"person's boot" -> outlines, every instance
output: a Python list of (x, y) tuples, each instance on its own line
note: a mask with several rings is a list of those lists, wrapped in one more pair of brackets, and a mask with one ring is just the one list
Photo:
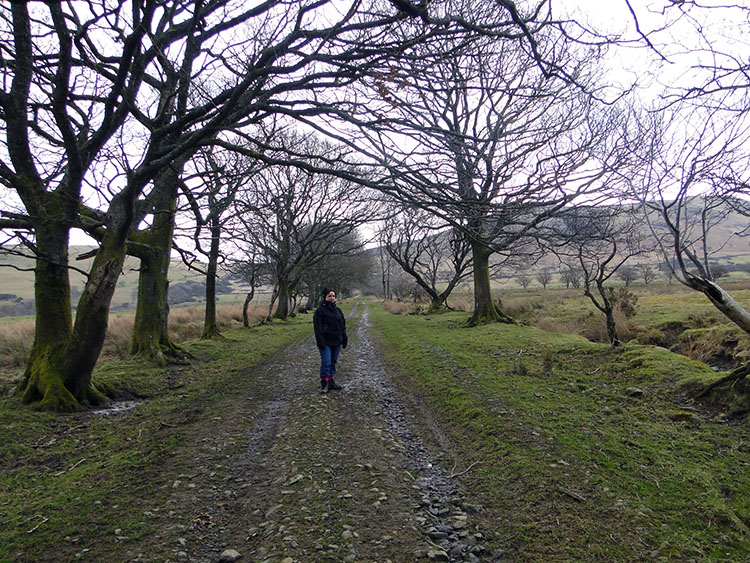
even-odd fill
[(342, 388), (343, 387), (336, 383), (334, 378), (329, 379), (328, 389), (331, 390), (341, 390)]
[(329, 381), (331, 381), (327, 378), (321, 378), (320, 383), (320, 393), (323, 394), (327, 393), (329, 390)]

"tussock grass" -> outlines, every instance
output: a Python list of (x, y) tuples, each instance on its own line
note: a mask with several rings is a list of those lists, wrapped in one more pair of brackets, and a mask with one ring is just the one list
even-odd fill
[(408, 389), (418, 388), (449, 430), (456, 451), (445, 451), (441, 464), (461, 470), (477, 465), (461, 479), (485, 510), (479, 514), (491, 537), (516, 561), (631, 561), (648, 559), (741, 561), (750, 550), (747, 528), (750, 521), (750, 473), (736, 469), (750, 463), (746, 419), (728, 420), (722, 413), (686, 403), (676, 390), (687, 380), (712, 380), (717, 376), (704, 365), (658, 347), (630, 345), (619, 351), (574, 335), (547, 332), (533, 327), (496, 324), (463, 329), (464, 314), (447, 314), (427, 320), (419, 316), (395, 316), (375, 311), (371, 317), (383, 334), (385, 352), (397, 374), (394, 381)]
[(473, 299), (468, 296), (463, 296), (455, 297), (451, 296), (448, 300), (448, 305), (455, 311), (459, 311), (468, 312), (472, 311), (473, 307)]
[(413, 306), (403, 302), (399, 302), (391, 300), (386, 300), (383, 305), (386, 311), (390, 313), (399, 315), (403, 314), (407, 314), (415, 309)]
[(8, 323), (0, 323), (0, 363), (6, 366), (17, 367), (24, 365), (31, 347), (33, 341), (34, 329), (34, 321), (27, 320)]
[[(34, 338), (34, 319), (11, 320), (0, 320), (0, 368), (16, 368), (25, 366)], [(134, 313), (119, 313), (110, 316), (102, 356), (107, 357), (112, 356), (123, 358), (128, 356), (134, 320)], [(196, 339), (201, 336), (204, 322), (204, 309), (201, 307), (171, 308), (169, 319), (169, 335), (178, 343)], [(217, 308), (217, 319), (220, 331), (225, 331), (242, 325), (242, 313), (241, 306), (222, 306)], [(267, 313), (267, 307), (260, 305), (249, 307), (249, 316), (251, 325), (259, 322), (264, 319)]]

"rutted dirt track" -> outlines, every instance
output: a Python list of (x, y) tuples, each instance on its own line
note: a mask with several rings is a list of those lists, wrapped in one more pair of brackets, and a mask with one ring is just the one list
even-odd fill
[[(476, 517), (480, 508), (458, 489), (451, 468), (440, 468), (435, 460), (439, 450), (450, 450), (449, 442), (416, 398), (394, 388), (379, 351), (371, 339), (368, 309), (358, 305), (348, 319), (349, 346), (340, 357), (337, 379), (345, 389), (319, 395), (317, 373), (320, 358), (312, 338), (276, 357), (254, 374), (265, 402), (233, 402), (217, 424), (208, 424), (193, 442), (185, 445), (179, 478), (162, 486), (171, 489), (171, 501), (160, 510), (158, 535), (161, 554), (173, 560), (206, 562), (240, 556), (242, 561), (306, 562), (311, 561), (502, 561), (503, 553), (489, 551)], [(150, 559), (148, 553), (138, 548), (125, 554), (130, 559)]]

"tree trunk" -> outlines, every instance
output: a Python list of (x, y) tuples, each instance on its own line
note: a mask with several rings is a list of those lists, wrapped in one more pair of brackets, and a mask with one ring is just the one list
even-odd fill
[(37, 228), (37, 246), (42, 257), (37, 260), (35, 292), (37, 315), (35, 338), (22, 387), (23, 399), (27, 403), (40, 400), (40, 408), (47, 410), (70, 411), (85, 405), (98, 405), (107, 401), (107, 397), (92, 385), (92, 373), (104, 343), (108, 321), (109, 308), (125, 258), (124, 238), (114, 233), (106, 237), (96, 255), (85, 287), (78, 304), (75, 325), (71, 326), (70, 288), (68, 274), (68, 230)]
[(145, 231), (133, 235), (141, 243), (150, 248), (139, 255), (141, 266), (139, 275), (138, 298), (131, 345), (131, 354), (149, 356), (161, 365), (166, 365), (168, 357), (185, 358), (187, 354), (170, 339), (168, 332), (168, 272), (170, 264), (177, 196), (178, 176), (176, 171), (171, 168), (156, 177), (154, 189), (154, 216), (152, 225)]
[(692, 277), (687, 279), (689, 287), (705, 294), (715, 307), (730, 320), (746, 333), (750, 335), (750, 313), (719, 286), (709, 280)]
[(605, 315), (606, 328), (610, 344), (614, 347), (619, 347), (622, 343), (619, 339), (617, 332), (616, 324), (614, 316), (614, 309), (610, 300), (607, 296), (607, 292), (600, 277), (595, 279), (595, 284), (598, 293), (601, 298), (601, 303), (591, 291), (591, 281), (587, 278), (584, 282), (584, 295), (589, 298), (594, 306)]
[(290, 314), (291, 293), (292, 293), (290, 285), (286, 279), (279, 279), (278, 286), (278, 304), (273, 316), (274, 319), (279, 319), (284, 320), (288, 318)]
[(306, 303), (305, 307), (308, 311), (312, 310), (316, 307), (316, 303), (315, 294), (321, 293), (311, 287), (308, 294)]
[(619, 339), (617, 332), (613, 309), (611, 305), (605, 307), (604, 311), (606, 320), (606, 327), (609, 341), (613, 347), (619, 347), (622, 343)]
[(35, 335), (23, 380), (19, 387), (24, 402), (41, 401), (40, 408), (47, 410), (75, 410), (83, 397), (76, 397), (66, 386), (65, 354), (72, 335), (72, 319), (68, 265), (68, 229), (64, 227), (38, 225), (35, 229), (37, 254), (35, 269), (35, 298), (36, 312)]
[(221, 229), (218, 219), (213, 218), (211, 222), (211, 243), (209, 253), (209, 259), (206, 276), (205, 308), (205, 312), (203, 332), (201, 338), (204, 339), (210, 339), (214, 337), (221, 336), (217, 326), (216, 311), (216, 287), (217, 267), (219, 255), (219, 248)]
[(435, 295), (430, 295), (431, 300), (427, 313), (435, 313), (443, 310), (446, 308), (445, 301), (441, 296)]
[(243, 306), (243, 326), (247, 328), (249, 325), (249, 316), (248, 311), (250, 303), (254, 297), (255, 289), (256, 288), (252, 287), (250, 292), (248, 292), (244, 301)]
[(272, 321), (272, 311), (278, 295), (278, 287), (274, 286), (269, 303), (267, 316), (264, 322), (271, 323)]
[(494, 301), (492, 296), (489, 269), (489, 259), (492, 251), (485, 245), (476, 241), (471, 242), (474, 269), (473, 275), (474, 279), (474, 312), (468, 323), (469, 327), (487, 323), (495, 322), (514, 323), (513, 319), (504, 313)]

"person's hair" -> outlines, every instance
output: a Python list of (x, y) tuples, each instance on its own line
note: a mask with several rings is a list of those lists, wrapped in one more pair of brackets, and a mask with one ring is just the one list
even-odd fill
[(324, 299), (327, 295), (329, 293), (333, 291), (335, 292), (335, 290), (331, 288), (324, 288), (322, 292), (322, 296)]

